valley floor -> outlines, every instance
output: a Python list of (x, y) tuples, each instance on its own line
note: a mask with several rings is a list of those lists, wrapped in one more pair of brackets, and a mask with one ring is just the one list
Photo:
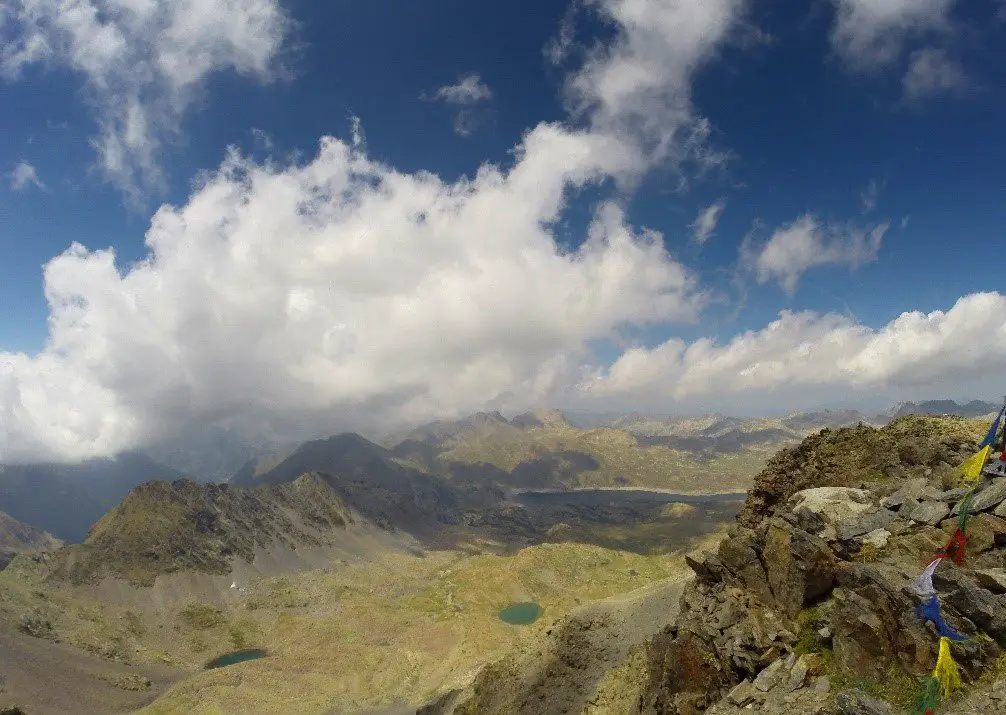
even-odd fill
[[(677, 583), (688, 575), (680, 555), (646, 556), (579, 544), (542, 544), (506, 556), (429, 552), (425, 558), (399, 555), (373, 563), (312, 572), (265, 583), (227, 614), (228, 622), (242, 622), (250, 644), (268, 647), (270, 657), (218, 670), (198, 672), (173, 687), (144, 713), (315, 713), (394, 712), (407, 702), (413, 709), (447, 691), (465, 689), (484, 665), (511, 651), (531, 654), (548, 648), (549, 631), (568, 627), (570, 611), (589, 621), (604, 611), (607, 625), (596, 631), (597, 646), (614, 659), (624, 652), (634, 628), (655, 629), (674, 618)], [(516, 601), (533, 601), (543, 606), (543, 618), (529, 626), (509, 626), (498, 619), (499, 610)], [(603, 658), (584, 674), (582, 683), (570, 685), (570, 696), (583, 701), (594, 692), (588, 685), (604, 676), (607, 660)], [(590, 603), (635, 591), (641, 595), (624, 601), (615, 600), (593, 612)], [(207, 643), (220, 637), (220, 625), (199, 634)], [(642, 603), (648, 604), (649, 620), (638, 620)]]

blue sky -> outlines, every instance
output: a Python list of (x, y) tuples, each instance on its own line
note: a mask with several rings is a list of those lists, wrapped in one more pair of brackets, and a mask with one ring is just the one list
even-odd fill
[[(241, 1), (240, 32), (206, 22), (197, 38), (178, 15), (165, 20), (129, 15), (130, 2), (89, 0), (99, 26), (118, 32), (119, 41), (88, 54), (79, 47), (81, 28), (47, 35), (35, 0), (17, 0), (0, 30), (8, 45), (0, 88), (0, 165), (7, 180), (0, 189), (0, 300), (0, 348), (22, 366), (9, 368), (6, 384), (27, 402), (59, 403), (45, 392), (41, 358), (54, 355), (125, 414), (129, 430), (148, 432), (156, 399), (134, 395), (122, 374), (73, 362), (112, 340), (97, 316), (100, 295), (137, 290), (90, 277), (87, 260), (67, 261), (55, 284), (63, 295), (78, 290), (90, 312), (50, 346), (42, 267), (76, 241), (92, 251), (114, 247), (121, 278), (135, 261), (155, 257), (143, 240), (160, 205), (192, 208), (200, 176), (219, 168), (230, 145), (279, 171), (314, 161), (323, 135), (349, 142), (358, 118), (368, 159), (407, 175), (430, 171), (446, 184), (474, 177), (484, 163), (513, 168), (521, 138), (546, 121), (644, 148), (665, 126), (639, 128), (648, 113), (676, 131), (670, 150), (629, 168), (629, 181), (605, 164), (600, 187), (570, 179), (552, 236), (557, 253), (580, 250), (600, 205), (612, 200), (622, 209), (625, 228), (658, 231), (669, 260), (692, 280), (662, 316), (641, 304), (612, 310), (609, 323), (547, 340), (535, 363), (558, 360), (578, 374), (518, 400), (579, 399), (580, 387), (626, 406), (661, 393), (661, 406), (701, 409), (750, 390), (757, 395), (750, 407), (801, 401), (785, 394), (786, 380), (720, 390), (699, 379), (686, 391), (653, 382), (690, 376), (688, 356), (660, 357), (664, 341), (711, 339), (724, 348), (748, 330), (760, 335), (784, 310), (842, 317), (847, 329), (881, 336), (903, 312), (950, 311), (959, 299), (1002, 287), (997, 261), (1006, 246), (1006, 146), (999, 137), (1006, 108), (1006, 5), (997, 0), (964, 4), (948, 0), (891, 0), (882, 12), (866, 0), (767, 3), (715, 0), (718, 15), (699, 18), (693, 36), (685, 0), (607, 0), (579, 5), (557, 0), (525, 0), (489, 5), (456, 0), (310, 3), (297, 0)], [(832, 399), (846, 382), (888, 395), (985, 389), (985, 383), (928, 361), (952, 351), (945, 329), (939, 349), (890, 365), (802, 378)], [(468, 389), (427, 375), (403, 391), (427, 396), (404, 411), (416, 417), (475, 407), (499, 396), (478, 391), (456, 404), (435, 395)], [(618, 94), (608, 107), (602, 78), (619, 58), (652, 75), (639, 94)], [(311, 409), (343, 416), (349, 404), (404, 404), (384, 387), (356, 395), (338, 394)], [(147, 121), (118, 166), (97, 148), (130, 139), (124, 123), (130, 105)], [(160, 48), (170, 41), (188, 58), (211, 46), (210, 61), (171, 75)], [(612, 365), (633, 344), (654, 365), (632, 376)], [(511, 362), (498, 372), (521, 384), (545, 380), (535, 368)], [(827, 355), (836, 364), (881, 361), (873, 349), (849, 344), (849, 355)], [(722, 207), (705, 241), (696, 241), (694, 221), (714, 203)], [(185, 330), (151, 321), (162, 349)], [(104, 425), (76, 438), (111, 444), (136, 438), (107, 436)], [(565, 30), (572, 32), (561, 62), (548, 56)], [(54, 448), (34, 418), (33, 448)], [(663, 30), (632, 25), (637, 11), (652, 24), (671, 18)], [(473, 228), (462, 245), (494, 240)], [(212, 18), (215, 0), (190, 1)], [(191, 416), (198, 400), (171, 407)], [(785, 370), (793, 355), (773, 357)], [(210, 311), (218, 293), (201, 297)], [(325, 325), (341, 321), (331, 308)], [(186, 364), (188, 379), (201, 368)]]

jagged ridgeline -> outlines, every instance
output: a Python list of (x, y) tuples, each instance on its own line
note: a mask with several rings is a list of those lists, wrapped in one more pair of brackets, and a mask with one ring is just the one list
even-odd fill
[(108, 575), (148, 587), (159, 576), (187, 570), (211, 574), (229, 574), (234, 559), (254, 560), (258, 550), (332, 545), (343, 528), (354, 519), (350, 510), (328, 483), (325, 476), (311, 472), (285, 483), (245, 489), (222, 485), (201, 485), (186, 479), (169, 482), (152, 481), (139, 486), (95, 524), (84, 543), (54, 552), (53, 577), (77, 583), (94, 582)]
[[(803, 714), (1006, 712), (1006, 479), (982, 476), (973, 499), (961, 504), (968, 490), (959, 481), (956, 468), (975, 453), (989, 422), (955, 417), (908, 416), (879, 429), (859, 427), (825, 431), (776, 456), (759, 476), (739, 520), (717, 550), (688, 558), (697, 578), (685, 591), (679, 618), (647, 643), (647, 683), (638, 701), (642, 711), (677, 714), (762, 712)], [(959, 526), (961, 509), (969, 509), (966, 552), (960, 564), (945, 562), (933, 578), (944, 622), (926, 612), (915, 583), (922, 569), (944, 550)], [(928, 691), (935, 664), (952, 661), (959, 665), (964, 689), (943, 702)], [(947, 631), (963, 635), (959, 643), (940, 639)]]

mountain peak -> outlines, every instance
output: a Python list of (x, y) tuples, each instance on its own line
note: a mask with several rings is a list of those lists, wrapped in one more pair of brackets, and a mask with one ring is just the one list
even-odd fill
[(348, 508), (320, 475), (306, 474), (290, 483), (243, 489), (224, 484), (199, 484), (187, 478), (172, 482), (152, 481), (139, 485), (94, 525), (83, 544), (61, 549), (55, 575), (77, 583), (97, 581), (106, 576), (113, 576), (149, 587), (158, 576), (180, 571), (194, 571), (211, 574), (229, 574), (234, 559), (240, 558), (251, 563), (259, 550), (297, 545), (321, 546), (337, 540), (340, 529), (353, 520)]
[(62, 545), (60, 541), (45, 531), (23, 523), (3, 512), (0, 512), (0, 569), (4, 568), (17, 553), (32, 551), (41, 551), (55, 549)]

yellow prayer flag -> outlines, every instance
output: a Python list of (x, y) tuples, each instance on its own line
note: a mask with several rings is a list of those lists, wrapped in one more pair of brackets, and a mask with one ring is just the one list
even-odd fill
[(958, 467), (955, 473), (965, 482), (976, 482), (980, 479), (982, 470), (984, 467), (992, 447), (986, 446), (976, 454), (969, 458)]
[(960, 689), (962, 685), (959, 669), (951, 654), (949, 638), (941, 637), (939, 647), (939, 654), (937, 664), (932, 676), (938, 680), (941, 695), (943, 700), (947, 700), (954, 690)]

